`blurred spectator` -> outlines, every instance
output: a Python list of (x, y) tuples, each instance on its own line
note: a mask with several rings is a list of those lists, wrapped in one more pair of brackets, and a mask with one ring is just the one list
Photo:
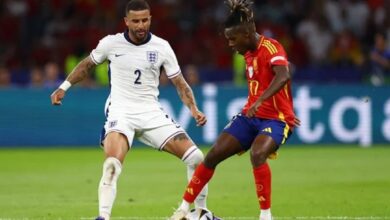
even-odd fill
[(331, 29), (336, 33), (337, 33), (345, 29), (345, 16), (342, 15), (346, 13), (343, 13), (343, 9), (341, 5), (341, 1), (335, 0), (329, 0), (324, 2), (324, 14), (326, 18), (329, 22)]
[(36, 66), (34, 68), (33, 66), (30, 72), (30, 80), (29, 87), (32, 88), (43, 88), (44, 86), (45, 80), (45, 76), (43, 71), (40, 67)]
[(10, 73), (8, 69), (4, 67), (0, 67), (0, 88), (6, 88), (10, 87), (11, 83), (11, 77)]
[(306, 18), (298, 25), (297, 30), (297, 34), (305, 44), (309, 54), (309, 58), (312, 64), (316, 64), (319, 65), (327, 63), (327, 57), (331, 44), (333, 40), (333, 36), (328, 27), (326, 19), (317, 11), (313, 10), (309, 10)]
[(187, 82), (190, 86), (194, 86), (199, 85), (199, 73), (197, 67), (194, 65), (187, 65), (185, 68), (184, 72), (183, 74)]
[[(389, 32), (386, 45), (390, 45), (390, 0), (289, 0), (253, 1), (259, 32), (273, 37), (283, 44), (291, 61), (296, 67), (295, 81), (328, 82), (328, 78), (324, 78), (319, 73), (329, 72), (328, 77), (338, 76), (337, 68), (341, 66), (359, 70), (364, 60), (371, 60), (371, 55), (367, 52), (372, 44), (372, 33), (382, 30)], [(102, 36), (123, 31), (125, 27), (123, 23), (124, 8), (128, 0), (43, 0), (0, 0), (0, 25), (4, 31), (0, 31), (0, 61), (11, 73), (11, 81), (16, 85), (26, 85), (32, 71), (24, 68), (28, 66), (40, 66), (46, 70), (45, 64), (54, 60), (59, 70), (59, 78), (63, 77), (63, 72), (68, 73), (78, 61), (88, 55)], [(237, 60), (226, 46), (222, 26), (227, 10), (222, 1), (212, 0), (179, 1), (175, 0), (148, 0), (155, 6), (152, 15), (157, 21), (151, 28), (153, 34), (166, 38), (176, 52), (179, 63), (183, 66), (193, 64), (200, 70), (200, 79), (209, 82), (229, 81), (235, 83), (242, 78), (233, 78), (228, 74), (237, 73), (237, 69), (232, 68)], [(98, 66), (83, 86), (105, 86), (109, 84), (107, 64)], [(44, 86), (52, 88), (56, 82), (55, 76), (46, 76)], [(347, 77), (357, 82), (359, 78), (353, 79), (355, 72), (346, 70), (344, 74), (351, 74)], [(373, 74), (374, 81), (382, 82), (381, 74)]]
[(49, 62), (45, 64), (44, 69), (45, 78), (44, 83), (44, 87), (47, 88), (56, 88), (62, 83), (63, 79), (62, 73), (57, 63), (53, 62)]
[(366, 2), (366, 0), (349, 0), (351, 1), (347, 1), (347, 3), (345, 7), (346, 13), (346, 18), (347, 26), (356, 36), (360, 37), (364, 36), (366, 29), (368, 20), (370, 13), (369, 8)]
[(331, 29), (336, 33), (339, 33), (347, 29), (351, 30), (356, 36), (362, 37), (365, 33), (370, 12), (369, 7), (365, 1), (359, 0), (337, 1), (339, 0), (329, 0), (324, 2), (324, 12), (326, 17), (330, 24)]
[(373, 85), (378, 86), (384, 84), (386, 79), (390, 78), (390, 50), (388, 46), (386, 44), (386, 37), (385, 33), (376, 33), (375, 36), (374, 42), (374, 46), (370, 54), (371, 66), (371, 73), (370, 80)]
[(362, 66), (364, 61), (363, 56), (358, 39), (348, 30), (344, 30), (337, 34), (335, 40), (334, 44), (331, 50), (330, 55), (332, 61), (335, 65), (344, 67), (349, 66), (351, 67), (356, 66)]

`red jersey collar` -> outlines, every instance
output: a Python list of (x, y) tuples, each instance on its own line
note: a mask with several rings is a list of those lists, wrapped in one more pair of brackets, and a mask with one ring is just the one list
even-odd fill
[(253, 56), (258, 53), (259, 50), (263, 42), (264, 38), (264, 36), (262, 35), (260, 35), (260, 38), (258, 42), (256, 50), (252, 52), (248, 50), (245, 54), (244, 57), (248, 57)]

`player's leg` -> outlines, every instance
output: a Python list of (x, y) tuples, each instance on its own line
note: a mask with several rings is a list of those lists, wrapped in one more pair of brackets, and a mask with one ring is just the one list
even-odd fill
[(268, 220), (272, 219), (271, 210), (270, 212), (271, 204), (271, 171), (267, 162), (266, 161), (268, 156), (275, 151), (277, 147), (275, 143), (271, 137), (266, 135), (261, 134), (257, 136), (252, 146), (251, 153), (251, 159), (253, 170), (254, 180), (255, 178), (256, 191), (261, 211), (260, 214), (260, 220)]
[(183, 197), (184, 201), (190, 204), (193, 203), (196, 197), (205, 185), (209, 182), (213, 175), (216, 167), (219, 163), (228, 158), (242, 151), (241, 146), (239, 142), (235, 137), (230, 134), (223, 132), (218, 138), (216, 142), (207, 154), (204, 161), (197, 167), (187, 187)]
[[(202, 152), (193, 142), (181, 127), (169, 120), (169, 122), (167, 125), (144, 131), (143, 135), (140, 138), (141, 141), (152, 146), (156, 146), (160, 150), (167, 152), (174, 155), (182, 160), (186, 164), (187, 168), (187, 177), (189, 181), (191, 179), (195, 169), (203, 160), (204, 157)], [(200, 193), (196, 198), (195, 203), (195, 208), (207, 208), (206, 200), (208, 191), (207, 185)], [(189, 210), (189, 205), (182, 209)]]
[[(164, 145), (163, 150), (172, 154), (181, 159), (185, 164), (187, 168), (187, 177), (188, 181), (190, 181), (195, 170), (198, 165), (203, 161), (204, 157), (202, 152), (193, 142), (186, 133), (181, 133), (172, 138)], [(207, 209), (207, 200), (208, 188), (206, 184), (204, 187), (196, 197), (194, 202), (195, 208), (200, 208)], [(185, 203), (181, 209), (188, 212), (191, 204)]]
[[(203, 154), (183, 130), (179, 126), (175, 125), (169, 125), (150, 130), (144, 132), (144, 135), (140, 139), (143, 143), (148, 143), (153, 146), (160, 146), (159, 149), (174, 155), (182, 160), (186, 164), (187, 168), (187, 177), (189, 181), (191, 179), (195, 169), (203, 160), (204, 157)], [(208, 188), (206, 185), (199, 193), (196, 198), (195, 205), (196, 208), (202, 208), (207, 209), (206, 198), (207, 198)], [(182, 219), (189, 212), (190, 208), (190, 203), (183, 203), (180, 208), (173, 214), (175, 215), (174, 219)], [(165, 140), (161, 139), (163, 136)]]
[(175, 220), (180, 219), (181, 210), (186, 207), (193, 202), (196, 197), (202, 188), (209, 182), (213, 175), (215, 169), (218, 164), (229, 157), (249, 148), (255, 133), (251, 129), (246, 120), (240, 116), (238, 116), (233, 118), (231, 122), (226, 126), (224, 130), (217, 139), (216, 143), (213, 146), (207, 154), (203, 163), (200, 164), (196, 169), (191, 180), (187, 186), (181, 205), (170, 219)]
[(129, 142), (126, 136), (121, 133), (112, 131), (106, 135), (103, 143), (105, 155), (105, 160), (103, 166), (103, 170), (101, 179), (99, 185), (98, 193), (99, 201), (99, 213), (100, 219), (109, 220), (111, 213), (112, 207), (116, 197), (117, 185), (117, 181), (121, 172), (122, 164), (129, 149)]
[[(144, 131), (142, 137), (139, 137), (141, 141), (158, 149), (172, 154), (179, 158), (186, 164), (187, 168), (187, 176), (190, 180), (195, 169), (203, 160), (203, 154), (188, 136), (184, 130), (177, 124), (167, 116), (163, 115), (163, 117), (157, 117), (153, 120), (154, 124), (160, 124), (160, 126), (152, 129), (148, 129)], [(207, 186), (200, 190), (196, 198), (195, 206), (198, 208), (206, 208)], [(182, 219), (189, 211), (190, 207), (190, 203), (186, 203), (173, 215), (177, 216), (173, 219)]]
[(195, 202), (205, 188), (212, 177), (215, 169), (218, 164), (227, 158), (243, 150), (242, 149), (238, 141), (234, 137), (227, 133), (222, 133), (219, 137), (217, 141), (207, 155), (203, 163), (200, 163), (193, 174), (191, 179), (188, 184), (185, 192), (183, 196), (183, 200), (179, 207), (169, 219), (172, 220), (180, 220), (188, 213), (190, 205)]
[[(164, 146), (162, 150), (170, 153), (181, 159), (185, 164), (187, 168), (187, 177), (188, 181), (190, 181), (197, 166), (203, 161), (204, 157), (202, 152), (193, 142), (186, 133), (182, 133), (176, 135), (167, 142)], [(207, 197), (208, 189), (207, 184), (201, 191), (195, 200), (194, 204), (196, 208), (202, 208), (207, 209), (206, 199)], [(190, 208), (188, 206), (186, 210)]]
[[(203, 159), (203, 154), (193, 142), (180, 125), (178, 124), (162, 111), (153, 114), (144, 127), (143, 135), (139, 139), (144, 143), (155, 147), (156, 149), (164, 151), (174, 155), (183, 161), (187, 167), (187, 176), (189, 181), (195, 169)], [(195, 203), (195, 207), (200, 208), (206, 208), (207, 186), (206, 186), (199, 195), (196, 199)]]
[(267, 158), (277, 150), (279, 145), (283, 143), (287, 139), (288, 135), (288, 127), (285, 123), (273, 120), (258, 120), (261, 121), (258, 125), (259, 131), (259, 135), (255, 139), (252, 144), (251, 151), (251, 159), (256, 187), (256, 191), (261, 211), (260, 212), (260, 220), (272, 220), (271, 209), (271, 171), (267, 162)]

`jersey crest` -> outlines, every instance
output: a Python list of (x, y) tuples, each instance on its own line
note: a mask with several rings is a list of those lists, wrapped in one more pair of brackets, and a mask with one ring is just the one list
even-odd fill
[(154, 64), (158, 62), (158, 52), (156, 51), (147, 51), (146, 53), (148, 62), (152, 64)]
[(249, 78), (252, 78), (254, 73), (254, 70), (252, 66), (251, 65), (248, 69), (248, 72)]

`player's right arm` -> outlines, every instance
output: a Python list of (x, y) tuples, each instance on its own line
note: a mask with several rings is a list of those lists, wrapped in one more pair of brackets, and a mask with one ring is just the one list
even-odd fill
[(189, 108), (194, 119), (196, 120), (197, 126), (204, 126), (207, 121), (206, 116), (198, 109), (193, 92), (191, 88), (186, 81), (181, 73), (180, 68), (177, 61), (176, 55), (171, 47), (168, 42), (165, 42), (164, 49), (165, 60), (163, 64), (163, 67), (167, 76), (171, 81), (176, 88), (178, 92), (179, 96), (184, 104)]
[(74, 85), (84, 79), (96, 65), (92, 60), (90, 56), (84, 58), (73, 70), (66, 79), (51, 95), (51, 101), (53, 105), (61, 105), (67, 89), (69, 89), (71, 85)]
[(171, 79), (172, 82), (174, 86), (175, 86), (182, 101), (190, 110), (193, 117), (196, 120), (197, 126), (202, 126), (206, 124), (207, 120), (206, 116), (198, 109), (193, 92), (191, 88), (185, 80), (182, 74), (179, 74), (179, 75)]

